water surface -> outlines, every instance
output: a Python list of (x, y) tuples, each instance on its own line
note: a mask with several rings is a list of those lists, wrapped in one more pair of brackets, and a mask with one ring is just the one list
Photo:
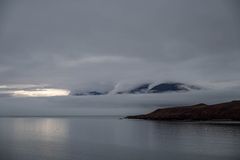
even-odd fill
[(174, 160), (172, 159), (182, 160), (240, 160), (240, 154), (239, 150), (240, 146), (240, 125), (222, 124), (192, 123), (170, 122), (160, 122), (152, 121), (119, 119), (119, 117), (109, 116), (84, 116), (80, 117), (48, 117), (43, 118), (39, 117), (17, 118), (0, 118), (0, 159), (19, 160), (19, 159), (28, 160), (74, 160), (78, 159), (85, 160), (106, 160), (110, 159), (119, 160), (140, 160), (144, 159), (151, 160)]

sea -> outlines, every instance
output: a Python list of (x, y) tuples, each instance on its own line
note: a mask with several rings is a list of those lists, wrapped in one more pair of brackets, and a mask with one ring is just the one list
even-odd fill
[[(129, 115), (149, 112), (159, 107), (160, 101), (163, 102), (158, 96), (146, 99), (139, 97), (128, 97), (92, 98), (88, 97), (82, 98), (77, 97), (69, 98), (0, 98), (0, 159), (3, 160), (240, 160), (240, 122), (170, 122), (143, 120), (124, 119), (124, 116)], [(193, 103), (189, 101), (185, 102), (179, 100), (172, 105), (183, 103)]]

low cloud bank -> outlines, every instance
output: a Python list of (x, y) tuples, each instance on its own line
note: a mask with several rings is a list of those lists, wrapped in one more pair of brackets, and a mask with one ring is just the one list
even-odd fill
[(204, 103), (211, 104), (240, 99), (240, 87), (226, 89), (194, 91), (183, 93), (170, 93), (156, 94), (126, 95), (115, 95), (93, 96), (75, 97), (77, 96), (57, 97), (44, 97), (38, 98), (28, 97), (2, 97), (0, 103), (0, 115), (3, 116), (60, 116), (83, 115), (120, 115), (139, 114), (149, 112), (157, 108), (162, 107), (166, 107), (186, 105), (190, 105), (200, 103)]

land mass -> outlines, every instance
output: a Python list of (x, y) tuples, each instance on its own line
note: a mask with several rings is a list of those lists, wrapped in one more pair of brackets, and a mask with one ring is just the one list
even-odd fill
[(200, 104), (189, 106), (165, 108), (158, 109), (150, 113), (142, 115), (128, 116), (125, 118), (132, 119), (140, 119), (155, 120), (159, 120), (172, 121), (170, 120), (177, 121), (200, 121), (219, 120), (223, 120), (240, 121), (240, 101), (233, 101), (229, 102), (211, 105), (204, 104)]
[(128, 89), (122, 90), (121, 89), (115, 92), (114, 89), (115, 91), (114, 87), (112, 90), (103, 91), (105, 92), (96, 89), (92, 90), (93, 89), (85, 91), (83, 90), (77, 90), (71, 91), (71, 95), (76, 96), (96, 95), (117, 94), (150, 94), (157, 93), (176, 92), (187, 92), (193, 90), (201, 90), (202, 88), (198, 86), (186, 84), (185, 83), (173, 82), (167, 82), (163, 83), (156, 84), (152, 83), (145, 83), (130, 87)]

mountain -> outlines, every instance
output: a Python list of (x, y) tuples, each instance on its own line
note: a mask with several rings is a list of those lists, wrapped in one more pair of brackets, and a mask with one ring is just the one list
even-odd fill
[[(169, 83), (162, 83), (158, 84), (146, 83), (141, 84), (134, 87), (129, 87), (129, 89), (121, 90), (115, 92), (112, 94), (143, 94), (143, 93), (147, 94), (158, 93), (171, 92), (175, 92), (184, 91), (197, 90), (201, 89), (200, 87), (192, 85), (188, 85), (183, 83), (167, 82)], [(111, 90), (106, 92), (101, 92), (96, 90), (93, 90), (89, 91), (75, 91), (70, 94), (76, 96), (93, 95), (104, 95), (112, 92)]]
[(202, 120), (200, 121), (213, 120), (233, 120), (235, 121), (240, 120), (240, 101), (233, 101), (231, 102), (223, 103), (211, 105), (203, 104), (199, 104), (191, 106), (176, 107), (170, 108), (166, 108), (158, 109), (150, 113), (142, 115), (130, 116), (126, 117), (126, 118), (131, 119), (138, 119), (159, 120), (182, 120), (197, 121)]
[(161, 93), (165, 92), (180, 91), (189, 91), (189, 88), (187, 87), (188, 86), (182, 83), (162, 83), (160, 84), (155, 86), (150, 89), (149, 89), (148, 93)]
[(107, 93), (104, 93), (96, 91), (92, 91), (84, 92), (78, 91), (76, 92), (72, 92), (71, 95), (75, 96), (79, 96), (92, 95), (103, 95)]
[(150, 83), (145, 83), (140, 85), (139, 85), (136, 87), (135, 87), (132, 89), (124, 91), (117, 92), (117, 94), (125, 94), (123, 93), (128, 94), (132, 94), (147, 93), (148, 91), (148, 89), (150, 85)]
[(148, 93), (158, 93), (171, 92), (188, 91), (193, 90), (197, 90), (201, 89), (200, 87), (192, 85), (188, 85), (183, 83), (179, 83), (170, 82), (166, 83), (162, 83), (155, 85), (150, 84), (152, 83), (148, 83), (142, 84), (129, 90), (118, 92), (116, 93), (119, 94), (125, 94), (123, 93), (131, 94)]

